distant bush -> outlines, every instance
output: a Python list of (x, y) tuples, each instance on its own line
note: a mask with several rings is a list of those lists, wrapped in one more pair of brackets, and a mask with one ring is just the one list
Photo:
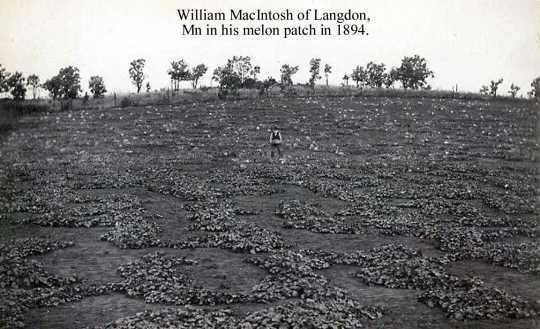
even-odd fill
[(120, 102), (120, 107), (124, 108), (126, 107), (133, 106), (134, 104), (134, 102), (128, 97), (123, 97), (121, 101)]

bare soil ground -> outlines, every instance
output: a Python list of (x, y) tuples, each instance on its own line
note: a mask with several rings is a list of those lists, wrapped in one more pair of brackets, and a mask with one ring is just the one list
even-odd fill
[[(329, 98), (271, 99), (208, 102), (173, 106), (154, 106), (70, 111), (28, 116), (0, 145), (0, 328), (147, 328), (292, 328), (295, 323), (301, 328), (540, 328), (539, 157), (538, 109), (530, 102), (382, 98)], [(267, 141), (272, 125), (279, 126), (284, 137), (284, 159), (270, 159)]]

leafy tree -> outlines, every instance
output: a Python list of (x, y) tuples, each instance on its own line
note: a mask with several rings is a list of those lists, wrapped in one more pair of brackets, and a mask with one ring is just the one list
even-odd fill
[(188, 68), (188, 64), (182, 59), (180, 60), (171, 62), (171, 69), (169, 69), (167, 73), (169, 74), (173, 86), (173, 90), (178, 91), (181, 81), (187, 81), (191, 80), (191, 73)]
[(25, 78), (24, 78), (22, 73), (17, 71), (9, 76), (7, 83), (8, 87), (15, 101), (16, 100), (24, 100), (25, 98), (26, 93), (27, 89), (25, 87)]
[(54, 100), (61, 97), (62, 95), (62, 83), (61, 79), (59, 75), (55, 75), (57, 76), (54, 76), (43, 84), (43, 88), (48, 91), (49, 91), (50, 97)]
[(398, 79), (398, 73), (397, 69), (393, 67), (389, 72), (384, 75), (384, 84), (386, 88), (394, 87), (393, 86), (393, 85)]
[(364, 85), (367, 81), (367, 71), (361, 66), (356, 66), (351, 75), (352, 80), (356, 82), (356, 87), (358, 88)]
[(308, 83), (312, 89), (314, 89), (316, 80), (321, 79), (320, 72), (320, 67), (321, 59), (319, 58), (312, 58), (309, 63), (310, 67), (310, 78)]
[(253, 69), (250, 57), (248, 56), (234, 56), (228, 60), (226, 66), (215, 68), (212, 79), (219, 82), (219, 95), (225, 95), (229, 93), (237, 94), (240, 87), (253, 87), (255, 81), (248, 76)]
[(430, 77), (435, 77), (432, 71), (428, 69), (427, 65), (426, 60), (418, 55), (415, 55), (411, 57), (406, 56), (402, 60), (401, 66), (397, 70), (397, 76), (400, 81), (405, 89), (415, 89), (424, 88), (427, 84), (426, 79)]
[(509, 93), (513, 99), (514, 98), (515, 98), (517, 94), (517, 93), (520, 89), (520, 87), (512, 83), (510, 87)]
[(36, 74), (32, 74), (28, 76), (27, 81), (27, 85), (32, 87), (33, 97), (33, 99), (36, 99), (37, 91), (40, 85), (40, 81), (39, 77)]
[(325, 64), (324, 71), (326, 82), (326, 86), (328, 86), (328, 80), (329, 74), (333, 73), (332, 72), (332, 68), (329, 64)]
[(61, 94), (64, 99), (74, 99), (78, 97), (78, 94), (81, 90), (79, 69), (77, 67), (70, 66), (60, 69), (59, 74), (61, 84)]
[(373, 62), (369, 62), (366, 67), (367, 77), (367, 82), (370, 87), (377, 88), (381, 88), (383, 84), (385, 81), (385, 64), (381, 63), (382, 64), (377, 64)]
[(144, 72), (145, 63), (146, 63), (145, 59), (140, 58), (135, 60), (134, 60), (130, 63), (129, 74), (133, 84), (135, 85), (137, 89), (137, 93), (140, 93), (141, 88), (145, 77)]
[(490, 81), (489, 92), (490, 95), (495, 98), (497, 96), (497, 92), (499, 85), (503, 83), (503, 79), (501, 77), (500, 79), (496, 81), (492, 80)]
[(230, 59), (224, 67), (219, 67), (214, 70), (212, 79), (218, 82), (219, 88), (218, 96), (224, 96), (228, 94), (228, 93), (237, 94), (242, 82), (239, 74), (234, 70), (233, 63)]
[(342, 79), (344, 81), (344, 85), (347, 86), (348, 86), (349, 81), (350, 77), (349, 75), (345, 74)]
[(0, 63), (0, 93), (9, 91), (9, 88), (7, 82), (10, 75), (10, 73), (6, 71), (6, 70)]
[(289, 86), (293, 85), (292, 76), (298, 72), (299, 68), (299, 66), (291, 66), (287, 64), (283, 64), (280, 70), (281, 76), (281, 84), (284, 86)]
[(196, 90), (199, 79), (207, 72), (208, 68), (204, 64), (200, 64), (198, 65), (192, 69), (191, 75), (192, 81), (192, 86), (194, 90), (195, 88)]
[(538, 77), (532, 81), (531, 84), (531, 89), (528, 93), (529, 97), (534, 98), (540, 98), (540, 77)]
[(99, 76), (91, 76), (89, 82), (89, 89), (93, 95), (93, 98), (102, 98), (107, 91), (105, 85), (103, 77)]
[(69, 66), (64, 68), (61, 68), (58, 74), (45, 82), (43, 86), (50, 94), (53, 99), (61, 98), (68, 99), (73, 99), (78, 97), (78, 94), (81, 90), (79, 69), (73, 66)]

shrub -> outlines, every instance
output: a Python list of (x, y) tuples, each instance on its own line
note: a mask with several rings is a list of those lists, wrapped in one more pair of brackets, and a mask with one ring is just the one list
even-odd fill
[(132, 100), (128, 97), (123, 97), (121, 101), (120, 102), (120, 107), (124, 108), (126, 107), (133, 106), (134, 104)]

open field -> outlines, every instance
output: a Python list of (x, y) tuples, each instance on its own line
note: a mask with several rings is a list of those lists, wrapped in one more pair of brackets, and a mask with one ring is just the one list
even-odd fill
[[(290, 323), (306, 328), (539, 328), (540, 319), (539, 131), (538, 110), (532, 102), (383, 97), (333, 97), (325, 98), (277, 98), (198, 102), (182, 104), (75, 110), (23, 117), (0, 147), (0, 327), (53, 328), (294, 328)], [(280, 126), (285, 142), (283, 162), (269, 159), (267, 142), (272, 125)]]

